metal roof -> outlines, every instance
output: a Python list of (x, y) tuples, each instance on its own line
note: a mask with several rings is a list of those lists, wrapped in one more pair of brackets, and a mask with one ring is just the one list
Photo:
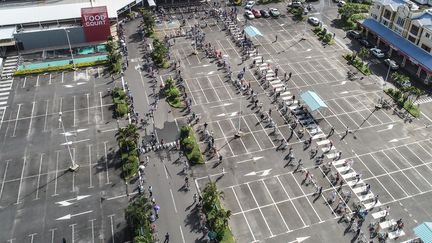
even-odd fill
[(13, 36), (16, 30), (16, 26), (8, 26), (6, 27), (0, 27), (0, 40), (8, 39), (12, 39), (14, 38)]
[(312, 111), (314, 111), (320, 108), (327, 107), (327, 106), (325, 103), (315, 92), (311, 91), (307, 91), (303, 93), (302, 92), (301, 97), (303, 100), (309, 107)]
[(394, 32), (390, 29), (373, 19), (367, 19), (358, 22), (362, 25), (367, 28), (371, 31), (378, 36), (385, 42), (390, 45), (395, 49), (407, 56), (411, 61), (416, 62), (424, 68), (428, 70), (428, 72), (432, 72), (432, 55), (401, 36)]
[(415, 234), (425, 243), (432, 243), (432, 222), (425, 222), (414, 228), (414, 230)]
[[(0, 7), (0, 26), (17, 25), (17, 24), (34, 23), (67, 19), (81, 18), (81, 8), (92, 7), (91, 3), (88, 1), (84, 2), (65, 4), (48, 4), (24, 6)], [(101, 6), (107, 6), (109, 18), (117, 18), (117, 11), (129, 4), (136, 1), (134, 0), (100, 0), (93, 4), (94, 7)]]

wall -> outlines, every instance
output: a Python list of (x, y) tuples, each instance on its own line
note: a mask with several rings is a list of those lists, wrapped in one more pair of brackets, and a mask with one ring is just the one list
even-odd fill
[[(423, 30), (422, 37), (421, 35), (420, 40), (418, 46), (421, 47), (423, 43), (424, 44), (429, 47), (432, 48), (432, 31), (429, 30), (425, 28)], [(426, 33), (428, 33), (430, 37), (428, 38), (424, 35), (426, 35)], [(431, 54), (432, 52), (432, 51), (430, 52)]]
[[(57, 46), (68, 46), (68, 43), (65, 31), (64, 29), (41, 29), (41, 31), (20, 32), (14, 35), (17, 42), (22, 42), (24, 50), (39, 49), (51, 48)], [(68, 33), (71, 45), (85, 43), (85, 38), (84, 31), (82, 27), (74, 27), (72, 28), (68, 28), (69, 33)]]

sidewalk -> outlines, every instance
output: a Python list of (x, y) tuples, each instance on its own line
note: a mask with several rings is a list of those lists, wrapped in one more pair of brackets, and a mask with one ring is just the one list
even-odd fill
[[(184, 186), (185, 182), (184, 179), (187, 174), (183, 173), (183, 163), (177, 159), (180, 157), (176, 150), (161, 149), (163, 150), (154, 151), (147, 153), (141, 155), (141, 161), (145, 161), (145, 157), (149, 155), (149, 162), (146, 166), (144, 176), (144, 188), (148, 197), (148, 186), (152, 186), (153, 195), (152, 196), (160, 207), (159, 218), (155, 221), (159, 243), (164, 241), (167, 231), (170, 236), (170, 242), (204, 242), (204, 237), (199, 228), (199, 221), (193, 201), (193, 195), (198, 192), (188, 171), (190, 187), (189, 191), (185, 190)], [(145, 72), (140, 72), (140, 67), (142, 66), (141, 57), (143, 43), (137, 40), (133, 37), (138, 27), (140, 19), (139, 18), (125, 24), (125, 34), (127, 38), (127, 44), (129, 51), (129, 66), (125, 73), (124, 79), (133, 95), (135, 111), (139, 113), (140, 117), (144, 117), (154, 100), (151, 81)], [(144, 127), (139, 130), (141, 137), (147, 140), (151, 133), (155, 131), (156, 137), (159, 141), (163, 138), (165, 142), (170, 142), (177, 137), (178, 133), (177, 127), (172, 125), (174, 121), (173, 115), (170, 111), (170, 107), (164, 100), (160, 100), (154, 115), (154, 119), (151, 119), (150, 124)], [(138, 180), (129, 186), (130, 191), (134, 191), (138, 189)], [(158, 83), (156, 90), (160, 90), (158, 86), (161, 81), (158, 77)], [(167, 70), (162, 70), (157, 76), (161, 75)]]

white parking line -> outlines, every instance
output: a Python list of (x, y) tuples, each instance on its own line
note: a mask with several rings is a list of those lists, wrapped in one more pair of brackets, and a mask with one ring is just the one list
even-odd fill
[(103, 106), (102, 93), (103, 92), (99, 92), (100, 101), (101, 113), (101, 120), (103, 123), (104, 119)]
[(35, 105), (36, 102), (34, 100), (32, 103), (32, 109), (30, 119), (28, 131), (27, 138), (29, 138), (31, 134), (31, 128), (33, 117)]
[(279, 175), (278, 175), (276, 176), (275, 176), (279, 183), (285, 193), (287, 197), (291, 203), (291, 204), (298, 215), (298, 216), (302, 222), (303, 223), (303, 227), (307, 227), (307, 226), (300, 214), (297, 208), (291, 199), (284, 186), (281, 181), (279, 177)]
[(56, 151), (56, 168), (55, 172), (54, 185), (54, 194), (53, 192), (52, 196), (56, 196), (60, 194), (57, 194), (57, 185), (58, 171), (60, 151)]
[(53, 228), (53, 229), (48, 230), (51, 231), (51, 243), (54, 243), (55, 230), (57, 230), (57, 228)]
[(71, 242), (74, 243), (75, 241), (75, 225), (78, 225), (76, 224), (72, 224), (68, 226), (71, 227), (71, 236), (72, 234), (71, 238)]
[(91, 243), (92, 243), (96, 242), (94, 241), (95, 237), (94, 225), (94, 221), (97, 219), (92, 219), (90, 220), (89, 220), (91, 224)]
[(170, 187), (170, 193), (173, 204), (174, 209), (175, 213), (177, 213), (177, 209), (175, 201), (172, 190)]
[(76, 97), (74, 94), (73, 99), (73, 127), (76, 127)]
[(26, 164), (26, 156), (23, 157), (23, 162), (21, 174), (20, 179), (18, 190), (18, 192), (16, 204), (19, 204), (20, 202), (21, 188), (24, 175), (24, 172)]
[(219, 125), (219, 121), (216, 121), (216, 122), (218, 126), (221, 131), (223, 137), (227, 145), (230, 150), (230, 152), (231, 152), (234, 157), (235, 155), (231, 147), (229, 142), (231, 141), (229, 140), (228, 140), (224, 133), (220, 124)]
[(111, 235), (112, 243), (115, 243), (114, 229), (114, 225), (113, 220), (114, 214), (108, 216), (110, 219), (111, 231)]
[(247, 226), (251, 235), (252, 235), (253, 241), (256, 241), (256, 239), (254, 235), (250, 225), (244, 213), (243, 214), (243, 209), (237, 196), (235, 191), (233, 187), (231, 187), (231, 189), (233, 193), (237, 203), (239, 205), (240, 211), (241, 211)]
[(269, 226), (265, 217), (264, 216), (264, 215), (260, 207), (259, 206), (259, 205), (251, 188), (250, 187), (249, 183), (246, 183), (247, 186), (251, 193), (252, 197), (254, 201), (258, 207), (258, 209), (264, 221), (264, 222), (266, 225), (272, 237), (273, 235), (274, 237), (274, 235)]
[(87, 114), (88, 118), (87, 121), (89, 125), (90, 123), (90, 106), (89, 95), (91, 94), (87, 93), (86, 95), (87, 107)]
[(38, 234), (37, 233), (33, 233), (28, 235), (30, 238), (30, 243), (33, 243), (34, 241), (34, 236)]
[(299, 187), (306, 199), (313, 210), (314, 212), (317, 216), (320, 222), (324, 222), (323, 221), (315, 209), (310, 201), (308, 196), (305, 193), (301, 186), (295, 178), (293, 174), (290, 174), (293, 178), (297, 185)]
[(40, 86), (39, 83), (39, 79), (40, 75), (37, 75), (36, 83), (35, 87), (39, 87)]
[(107, 180), (106, 184), (110, 184), (109, 175), (108, 165), (107, 150), (107, 143), (109, 142), (105, 141), (104, 144), (104, 154), (105, 162), (106, 176), (106, 180)]
[(44, 121), (44, 125), (43, 132), (47, 132), (47, 122), (48, 112), (49, 104), (49, 100), (46, 100), (46, 107)]
[(287, 230), (287, 231), (291, 231), (286, 222), (284, 218), (279, 209), (279, 207), (276, 203), (271, 194), (263, 178), (262, 181), (262, 182), (266, 190), (270, 197), (270, 198), (274, 204), (284, 224)]
[(26, 77), (25, 75), (23, 82), (22, 88), (25, 88), (26, 82), (27, 75)]
[(40, 155), (40, 159), (38, 175), (37, 180), (36, 192), (35, 199), (33, 200), (37, 200), (39, 199), (39, 195), (40, 181), (42, 165), (43, 161), (44, 153), (41, 153)]
[(91, 149), (92, 145), (90, 144), (88, 144), (88, 150), (89, 162), (88, 160), (89, 164), (89, 187), (87, 188), (93, 188), (92, 179), (93, 176), (92, 171), (92, 151)]
[(15, 137), (16, 135), (16, 131), (18, 120), (19, 115), (22, 104), (18, 104), (18, 109), (15, 121), (14, 129), (13, 132), (12, 137)]
[(6, 160), (6, 165), (5, 170), (3, 175), (2, 184), (0, 190), (0, 199), (1, 199), (4, 187), (6, 176), (8, 167), (10, 160)]

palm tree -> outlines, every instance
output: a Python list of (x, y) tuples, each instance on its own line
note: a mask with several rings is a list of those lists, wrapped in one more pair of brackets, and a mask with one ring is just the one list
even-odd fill
[(117, 135), (118, 140), (126, 140), (130, 139), (134, 141), (137, 141), (139, 138), (139, 134), (138, 134), (136, 125), (132, 124), (128, 124), (127, 126), (123, 128), (119, 128)]

